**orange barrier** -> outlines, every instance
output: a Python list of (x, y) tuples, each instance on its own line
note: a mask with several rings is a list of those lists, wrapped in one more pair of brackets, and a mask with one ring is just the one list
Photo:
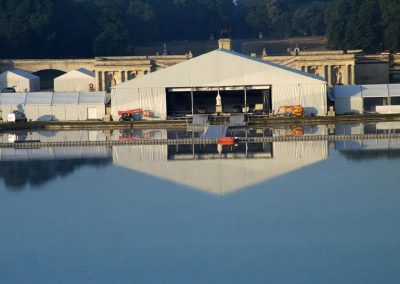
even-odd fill
[(223, 138), (218, 138), (218, 140), (217, 140), (219, 145), (233, 145), (237, 143), (238, 139), (234, 137), (221, 137)]

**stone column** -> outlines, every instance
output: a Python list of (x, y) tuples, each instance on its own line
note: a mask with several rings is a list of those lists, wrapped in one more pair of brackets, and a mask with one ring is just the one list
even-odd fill
[(352, 83), (352, 78), (351, 69), (351, 65), (346, 65), (347, 75), (348, 85), (351, 85)]
[(125, 71), (121, 71), (121, 75), (120, 73), (121, 79), (121, 83), (125, 82), (126, 80), (125, 76), (126, 72)]
[(327, 66), (327, 78), (328, 86), (332, 86), (332, 66), (328, 65)]
[(107, 91), (107, 80), (108, 72), (104, 71), (103, 70), (102, 82), (102, 86), (103, 90), (102, 88), (103, 91)]
[(355, 65), (353, 64), (351, 65), (350, 66), (351, 82), (351, 84), (355, 84)]
[(347, 65), (345, 65), (342, 67), (343, 73), (343, 77), (342, 81), (343, 85), (349, 85), (349, 81), (348, 78), (349, 80), (348, 74), (348, 70)]
[(102, 90), (102, 73), (103, 72), (99, 71), (97, 72), (96, 73), (96, 78), (97, 86), (97, 90), (100, 91)]

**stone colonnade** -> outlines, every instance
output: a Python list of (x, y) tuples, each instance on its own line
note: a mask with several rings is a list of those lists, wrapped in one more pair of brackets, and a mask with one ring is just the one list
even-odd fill
[(306, 72), (323, 77), (327, 81), (329, 86), (338, 85), (350, 85), (355, 84), (355, 65), (356, 64), (352, 63), (329, 65), (322, 63), (321, 64), (307, 65), (301, 65), (299, 70)]
[(95, 69), (96, 78), (97, 86), (97, 90), (102, 91), (109, 91), (112, 86), (119, 84), (132, 79), (146, 75), (150, 72), (150, 67), (136, 69), (120, 68), (117, 70), (109, 70), (101, 68), (102, 69)]

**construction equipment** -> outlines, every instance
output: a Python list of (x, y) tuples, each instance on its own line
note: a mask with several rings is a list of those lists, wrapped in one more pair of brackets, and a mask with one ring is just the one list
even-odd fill
[(153, 113), (151, 111), (147, 110), (143, 110), (142, 108), (137, 108), (139, 109), (132, 109), (120, 111), (118, 111), (118, 114), (120, 117), (119, 121), (128, 121), (139, 120), (143, 117), (153, 117)]
[(275, 115), (279, 115), (289, 117), (303, 117), (304, 115), (304, 108), (300, 105), (282, 105), (284, 106), (280, 106), (278, 110), (275, 113)]
[(305, 134), (304, 130), (302, 126), (291, 126), (283, 129), (274, 129), (274, 136), (302, 136)]

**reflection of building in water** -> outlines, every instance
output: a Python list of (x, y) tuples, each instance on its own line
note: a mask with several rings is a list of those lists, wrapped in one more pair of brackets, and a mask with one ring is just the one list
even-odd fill
[(85, 141), (107, 141), (108, 137), (107, 131), (91, 130), (73, 130), (59, 131), (43, 130), (38, 131), (16, 131), (5, 133), (0, 134), (0, 143), (12, 143), (15, 141), (30, 141), (34, 140), (44, 142), (62, 142)]
[(177, 146), (159, 145), (145, 145), (119, 146), (113, 147), (113, 161), (117, 165), (136, 171), (214, 194), (223, 195), (269, 180), (323, 160), (328, 157), (328, 147), (326, 141), (305, 141), (301, 142), (278, 142), (270, 143), (242, 144), (238, 147), (230, 146), (223, 146), (221, 155), (218, 151), (218, 145), (181, 145)]
[[(365, 139), (363, 140), (339, 141), (335, 141), (335, 149), (342, 151), (374, 151), (378, 150), (380, 152), (376, 152), (377, 156), (382, 156), (394, 154), (387, 150), (400, 150), (400, 139)], [(370, 134), (391, 134), (400, 133), (400, 122), (392, 121), (394, 122), (363, 123), (352, 124), (346, 125), (336, 125), (335, 133), (338, 135)]]

